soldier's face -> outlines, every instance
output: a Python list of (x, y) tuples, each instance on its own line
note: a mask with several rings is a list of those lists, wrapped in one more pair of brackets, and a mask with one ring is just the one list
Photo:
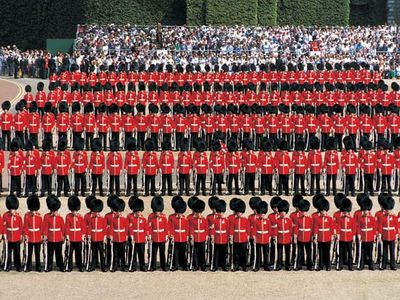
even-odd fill
[(142, 212), (143, 211), (138, 211), (134, 213), (137, 215), (135, 216), (139, 217), (143, 215)]
[(285, 217), (286, 213), (287, 212), (281, 212), (279, 213), (282, 218)]

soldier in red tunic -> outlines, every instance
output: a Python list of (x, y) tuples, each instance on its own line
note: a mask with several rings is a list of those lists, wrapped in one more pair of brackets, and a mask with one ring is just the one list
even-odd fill
[(339, 169), (339, 162), (338, 153), (335, 146), (335, 142), (334, 137), (328, 137), (326, 140), (325, 150), (326, 149), (324, 160), (324, 170), (326, 173), (326, 195), (330, 196), (331, 186), (332, 188), (333, 195), (336, 195), (336, 190), (337, 192), (336, 185), (337, 177), (337, 173)]
[(146, 152), (143, 154), (142, 161), (142, 171), (145, 177), (144, 184), (145, 196), (149, 196), (149, 191), (152, 196), (156, 195), (155, 194), (155, 182), (156, 176), (158, 172), (159, 166), (157, 154), (155, 151), (155, 145), (151, 139), (147, 139), (145, 143), (145, 148)]
[(171, 142), (168, 140), (164, 140), (161, 145), (162, 151), (160, 155), (159, 162), (160, 172), (162, 175), (162, 188), (161, 193), (163, 197), (166, 193), (166, 190), (168, 190), (168, 195), (172, 197), (172, 174), (174, 170), (174, 155), (173, 155)]
[[(9, 112), (11, 105), (10, 101), (4, 101), (1, 106), (3, 111), (5, 111), (0, 115), (0, 119), (2, 138), (2, 142), (1, 149), (4, 150), (10, 151), (11, 137), (11, 131), (13, 124), (13, 116), (11, 112)], [(7, 148), (6, 146), (7, 143)]]
[(297, 219), (295, 220), (294, 229), (294, 240), (296, 245), (297, 253), (296, 258), (294, 264), (294, 270), (296, 271), (301, 270), (305, 262), (308, 270), (312, 270), (312, 258), (311, 251), (313, 222), (312, 218), (308, 214), (310, 206), (310, 202), (304, 199), (300, 199), (298, 203), (298, 207), (299, 211)]
[(228, 252), (229, 224), (230, 226), (228, 219), (223, 215), (226, 211), (226, 202), (223, 200), (217, 200), (215, 204), (215, 209), (216, 213), (215, 217), (212, 221), (210, 228), (211, 243), (213, 251), (213, 255), (211, 259), (211, 271), (215, 272), (220, 266), (223, 271), (228, 271), (226, 264)]
[(123, 212), (125, 208), (125, 203), (121, 198), (117, 198), (114, 203), (114, 213), (108, 228), (108, 237), (109, 235), (112, 250), (112, 254), (110, 264), (110, 271), (115, 272), (120, 265), (121, 272), (125, 272), (126, 270), (125, 247), (128, 239), (128, 232), (129, 226), (127, 218), (123, 216)]
[(357, 233), (358, 239), (361, 243), (361, 253), (358, 264), (358, 270), (363, 270), (365, 264), (368, 264), (370, 270), (374, 270), (374, 266), (373, 247), (376, 236), (377, 228), (376, 221), (375, 217), (371, 215), (372, 203), (371, 199), (368, 197), (360, 201), (360, 206), (362, 214), (357, 223)]
[(260, 189), (260, 194), (265, 196), (265, 192), (268, 191), (269, 195), (272, 196), (272, 187), (273, 175), (275, 168), (275, 163), (274, 158), (271, 152), (272, 150), (272, 145), (269, 138), (265, 137), (262, 141), (261, 146), (261, 151), (259, 151), (258, 155), (257, 168), (260, 175), (259, 181)]
[(141, 272), (146, 272), (145, 263), (145, 249), (146, 243), (149, 239), (149, 233), (147, 221), (145, 217), (143, 216), (144, 204), (143, 200), (133, 196), (129, 200), (129, 206), (132, 210), (132, 213), (128, 215), (129, 229), (129, 235), (131, 242), (128, 253), (129, 255), (129, 271), (136, 271), (137, 261), (139, 262), (139, 268)]
[(67, 248), (68, 255), (68, 259), (66, 267), (66, 272), (71, 272), (73, 268), (73, 253), (75, 253), (75, 262), (80, 272), (84, 271), (82, 260), (82, 245), (85, 238), (87, 227), (85, 222), (82, 216), (79, 212), (81, 207), (81, 203), (80, 199), (76, 196), (71, 196), (68, 200), (68, 208), (71, 212), (66, 216), (65, 221), (65, 236)]
[(305, 195), (306, 194), (305, 189), (305, 180), (306, 172), (309, 168), (308, 161), (307, 157), (304, 151), (305, 149), (305, 143), (302, 138), (300, 138), (296, 140), (295, 145), (295, 150), (293, 153), (292, 158), (292, 162), (294, 170), (294, 193), (297, 194), (299, 193), (299, 185), (301, 189), (301, 195)]
[(187, 250), (189, 234), (189, 223), (184, 215), (187, 206), (185, 202), (180, 198), (176, 199), (178, 200), (172, 202), (172, 207), (175, 213), (169, 217), (169, 221), (170, 239), (171, 243), (173, 243), (171, 256), (170, 266), (169, 267), (171, 271), (176, 271), (180, 265), (184, 271), (188, 271), (188, 263), (186, 254)]
[(5, 202), (8, 211), (3, 214), (3, 225), (5, 229), (4, 241), (6, 249), (5, 256), (4, 267), (4, 271), (10, 271), (12, 266), (12, 261), (16, 269), (20, 273), (21, 269), (20, 245), (22, 241), (23, 227), (23, 222), (21, 217), (17, 211), (19, 207), (19, 202), (15, 195), (8, 195)]
[(10, 183), (9, 181), (10, 189), (10, 194), (14, 194), (15, 191), (18, 197), (21, 197), (21, 175), (24, 169), (24, 158), (22, 153), (19, 149), (18, 139), (13, 139), (10, 146), (11, 151), (9, 157), (8, 166), (7, 166), (10, 177)]
[(199, 268), (203, 271), (206, 271), (206, 243), (208, 242), (209, 232), (209, 227), (207, 219), (202, 215), (205, 208), (205, 202), (199, 199), (197, 199), (192, 206), (193, 212), (193, 217), (189, 219), (189, 231), (192, 250), (191, 265), (193, 271), (197, 271)]
[[(344, 198), (340, 208), (341, 216), (336, 220), (337, 226), (337, 230), (338, 232), (337, 237), (339, 245), (339, 250), (337, 254), (338, 255), (337, 270), (343, 270), (343, 264), (347, 264), (348, 270), (353, 271), (353, 243), (355, 242), (356, 224), (356, 220), (351, 216), (352, 202), (348, 198)], [(337, 251), (337, 249), (333, 249), (333, 251)]]
[(117, 195), (120, 196), (120, 176), (123, 169), (123, 165), (122, 156), (120, 152), (118, 151), (119, 149), (119, 141), (116, 139), (114, 139), (110, 141), (110, 151), (107, 156), (107, 169), (109, 173), (109, 185), (108, 187), (110, 195), (114, 193), (114, 188)]
[(131, 137), (127, 141), (126, 145), (127, 151), (125, 156), (125, 160), (126, 180), (126, 196), (130, 196), (132, 188), (133, 186), (133, 195), (138, 196), (138, 188), (137, 184), (138, 176), (140, 169), (140, 159), (137, 151), (136, 150), (137, 144), (135, 138)]
[(210, 164), (210, 171), (212, 179), (211, 191), (209, 192), (213, 195), (215, 195), (217, 191), (218, 186), (218, 195), (222, 195), (222, 184), (224, 180), (225, 166), (225, 156), (221, 149), (221, 145), (219, 140), (214, 140), (211, 144), (212, 152), (210, 152), (210, 156), (209, 160)]
[(153, 214), (149, 215), (148, 219), (149, 233), (150, 238), (149, 247), (151, 247), (149, 254), (149, 265), (148, 270), (152, 271), (156, 270), (157, 260), (157, 252), (160, 251), (160, 265), (163, 271), (167, 271), (166, 261), (165, 254), (165, 244), (169, 236), (169, 226), (168, 221), (166, 216), (163, 212), (164, 208), (164, 203), (163, 198), (157, 196), (152, 199), (151, 203), (151, 207), (153, 211)]
[(200, 192), (200, 184), (203, 196), (207, 195), (206, 194), (206, 178), (209, 167), (209, 164), (207, 154), (205, 153), (206, 147), (205, 143), (201, 140), (199, 140), (196, 146), (196, 151), (193, 156), (193, 167), (196, 177), (196, 179), (194, 183), (195, 185), (195, 192), (197, 196)]
[(62, 138), (59, 142), (58, 147), (58, 151), (56, 155), (55, 160), (57, 180), (57, 197), (61, 197), (61, 191), (64, 190), (64, 196), (67, 197), (70, 190), (69, 175), (71, 163), (71, 158), (70, 153), (67, 149), (67, 142), (65, 138)]
[(27, 200), (27, 206), (29, 211), (25, 214), (24, 219), (24, 236), (25, 240), (24, 242), (28, 244), (28, 250), (25, 264), (24, 269), (25, 272), (30, 272), (32, 269), (32, 256), (34, 251), (35, 257), (36, 271), (41, 273), (41, 259), (40, 254), (42, 238), (42, 217), (39, 212), (40, 207), (40, 203), (39, 199), (37, 195), (30, 195)]
[(275, 260), (275, 271), (281, 270), (283, 263), (283, 248), (285, 252), (285, 268), (287, 271), (291, 270), (291, 247), (293, 228), (292, 220), (287, 216), (289, 209), (289, 203), (285, 200), (281, 200), (278, 205), (278, 210), (279, 214), (275, 221), (276, 225), (277, 225), (276, 230), (277, 252), (277, 257)]
[(63, 263), (62, 248), (64, 240), (64, 227), (65, 229), (64, 219), (58, 214), (61, 204), (60, 200), (54, 195), (49, 195), (46, 200), (47, 206), (50, 212), (44, 216), (42, 227), (43, 241), (45, 249), (45, 252), (47, 252), (44, 271), (48, 272), (52, 271), (53, 265), (53, 257), (55, 253), (56, 259), (56, 264), (60, 272), (64, 272), (65, 268)]
[(105, 160), (104, 153), (100, 150), (102, 150), (101, 142), (99, 138), (95, 138), (93, 141), (92, 151), (90, 159), (89, 167), (91, 175), (92, 187), (91, 194), (94, 196), (96, 192), (97, 188), (97, 184), (99, 185), (100, 195), (100, 196), (104, 196), (103, 183), (103, 173), (105, 169)]

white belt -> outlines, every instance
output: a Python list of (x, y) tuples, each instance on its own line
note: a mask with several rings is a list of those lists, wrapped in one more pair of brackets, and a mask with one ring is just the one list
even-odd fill
[(303, 127), (303, 125), (295, 125), (295, 127)]
[(113, 165), (109, 165), (114, 168), (116, 167), (119, 167), (119, 165), (111, 164)]
[(256, 164), (250, 163), (246, 165), (250, 166), (254, 166)]
[(52, 232), (57, 232), (62, 230), (59, 228), (50, 228), (49, 231)]
[(40, 228), (35, 228), (31, 229), (28, 229), (29, 232), (36, 232), (40, 230)]
[(320, 166), (320, 164), (311, 164), (312, 167)]
[(15, 228), (7, 228), (8, 231), (18, 231), (19, 229), (19, 227)]
[(375, 164), (372, 163), (365, 163), (366, 166), (371, 166)]
[(173, 231), (180, 233), (186, 232), (186, 230), (184, 229), (176, 229)]
[(237, 164), (230, 164), (229, 167), (237, 167)]
[(206, 165), (204, 164), (199, 164), (196, 166), (200, 167), (204, 167)]
[(70, 231), (72, 232), (76, 232), (81, 231), (81, 228), (71, 228)]
[(360, 230), (364, 232), (370, 231), (374, 230), (372, 229), (374, 228), (364, 228)]
[(11, 166), (11, 168), (19, 168), (19, 166), (13, 166), (15, 165)]
[[(23, 122), (15, 122), (15, 124), (23, 124)], [(44, 125), (46, 125), (45, 123)]]
[(90, 231), (95, 232), (103, 232), (103, 229), (93, 229)]
[(181, 167), (188, 167), (190, 165), (186, 164), (182, 164)]
[(114, 232), (123, 232), (126, 230), (124, 229), (113, 229)]
[(119, 125), (119, 123), (111, 123), (111, 125)]
[(273, 165), (269, 164), (263, 164), (264, 167), (271, 167)]
[(387, 231), (392, 230), (396, 229), (394, 228), (396, 227), (383, 227), (383, 230)]
[(342, 127), (344, 125), (340, 124), (335, 125), (338, 127)]
[(236, 229), (238, 230), (234, 230), (234, 232), (239, 233), (246, 232), (246, 230), (240, 230)]
[(271, 228), (277, 228), (277, 225), (272, 225)]
[(215, 233), (221, 234), (226, 233), (226, 230), (216, 230)]
[(327, 163), (327, 165), (338, 165), (335, 163)]
[(346, 166), (354, 166), (356, 164), (346, 164)]
[(387, 167), (385, 166), (390, 166), (390, 164), (382, 164), (382, 166)]
[(353, 230), (351, 229), (340, 229), (341, 232), (350, 232)]
[(222, 165), (220, 164), (214, 164), (214, 167), (218, 167)]
[(50, 123), (45, 123), (42, 125), (47, 126), (53, 125)]
[(99, 164), (93, 164), (94, 167), (101, 167), (103, 165)]
[(205, 232), (205, 230), (194, 230), (194, 233), (201, 233)]
[(134, 230), (132, 231), (137, 233), (140, 232), (144, 232), (144, 230), (142, 229), (135, 229), (137, 230)]
[(305, 229), (301, 228), (298, 230), (302, 232), (308, 232), (312, 230), (309, 228), (303, 228)]
[(34, 167), (34, 165), (28, 165), (25, 167), (30, 168)]
[(297, 167), (304, 167), (306, 165), (302, 164), (298, 164), (298, 165), (295, 166)]
[(288, 230), (279, 230), (278, 233), (283, 233), (281, 234), (285, 233), (288, 233), (290, 231)]
[(84, 164), (74, 164), (77, 166), (84, 166)]
[(258, 231), (255, 233), (260, 234), (266, 234), (270, 232), (268, 231)]
[(166, 167), (171, 166), (171, 164), (163, 164), (162, 166)]
[(318, 230), (323, 232), (328, 231), (331, 229), (329, 228), (320, 228), (322, 229), (318, 229)]
[(45, 164), (47, 165), (42, 165), (42, 167), (50, 167), (52, 165), (49, 165)]
[(155, 165), (147, 165), (147, 167), (155, 167)]
[(62, 168), (68, 166), (66, 165), (57, 165), (57, 167), (61, 167)]
[(128, 164), (128, 167), (133, 167), (137, 166), (137, 164)]
[(155, 232), (164, 232), (164, 229), (155, 229), (157, 230), (152, 230)]
[(288, 164), (282, 164), (278, 165), (283, 167), (285, 166), (288, 166)]

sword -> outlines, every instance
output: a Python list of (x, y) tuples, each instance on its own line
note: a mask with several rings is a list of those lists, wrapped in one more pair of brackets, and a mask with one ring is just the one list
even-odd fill
[(253, 243), (254, 251), (254, 258), (253, 267), (253, 271), (257, 270), (256, 269), (257, 255), (256, 241), (255, 238)]
[(127, 171), (127, 170), (124, 170), (124, 183), (125, 195), (127, 195), (128, 178)]
[(172, 247), (171, 252), (170, 264), (169, 267), (170, 271), (172, 270), (173, 262), (174, 259), (175, 245), (173, 238), (171, 238), (171, 243)]
[(114, 252), (113, 242), (111, 239), (110, 244), (110, 252), (111, 256), (110, 263), (110, 271), (113, 271), (114, 259), (114, 255), (113, 251)]
[(319, 261), (319, 256), (318, 245), (318, 241), (316, 237), (315, 244), (315, 260), (314, 269), (317, 270)]
[(45, 264), (44, 269), (46, 272), (48, 269), (47, 252), (47, 241), (45, 240), (43, 240), (42, 245), (42, 250), (43, 260)]
[(214, 268), (214, 252), (215, 254), (214, 249), (214, 242), (212, 238), (211, 243), (211, 257), (210, 266), (211, 272)]
[(148, 242), (148, 272), (151, 268), (152, 262), (152, 242), (150, 239)]
[(361, 263), (362, 250), (362, 246), (361, 237), (359, 236), (358, 240), (359, 248), (360, 250), (358, 251), (360, 251), (357, 264), (357, 268), (360, 269)]
[(299, 245), (297, 239), (296, 239), (295, 243), (296, 247), (295, 255), (294, 266), (295, 271), (298, 267), (298, 262), (299, 258), (298, 260)]
[(234, 268), (234, 256), (233, 241), (231, 240), (229, 244), (230, 244), (230, 249), (231, 247), (230, 254), (230, 262), (231, 272)]
[(4, 271), (8, 270), (7, 269), (8, 261), (8, 244), (7, 239), (4, 239), (4, 247), (3, 252), (5, 251), (4, 257), (5, 255), (4, 266)]
[(193, 270), (193, 266), (194, 250), (194, 245), (190, 244), (189, 242), (188, 245), (189, 247), (189, 243), (191, 248), (190, 263), (190, 270)]
[(132, 238), (131, 243), (132, 248), (131, 252), (132, 251), (130, 259), (129, 271), (132, 271), (133, 265), (134, 255), (135, 247), (135, 243)]
[(23, 246), (23, 255), (24, 271), (28, 270), (27, 269), (27, 262), (28, 258), (27, 251), (27, 241), (28, 240), (24, 239)]
[(214, 173), (210, 168), (210, 192), (211, 194), (213, 190), (214, 180)]
[(142, 170), (141, 183), (141, 187), (142, 193), (144, 193), (145, 187), (145, 174), (144, 170)]
[(71, 252), (71, 246), (69, 241), (67, 241), (65, 249), (64, 264), (66, 270), (70, 269), (69, 268), (69, 259)]

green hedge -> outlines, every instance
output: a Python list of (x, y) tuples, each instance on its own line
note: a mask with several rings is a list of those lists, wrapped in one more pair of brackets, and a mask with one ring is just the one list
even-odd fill
[(257, 25), (257, 0), (237, 0), (233, 1), (229, 0), (207, 0), (207, 6), (206, 23), (210, 25)]
[(386, 10), (387, 0), (352, 0), (350, 4), (350, 25), (376, 25), (385, 24), (387, 20), (387, 12)]
[(258, 0), (257, 13), (258, 21), (258, 25), (265, 26), (273, 26), (277, 24), (277, 18), (278, 14), (277, 5), (278, 0)]
[(350, 9), (349, 0), (278, 0), (278, 24), (283, 25), (291, 24), (296, 25), (349, 25), (349, 17)]
[(187, 22), (186, 23), (191, 26), (200, 26), (206, 23), (206, 0), (186, 0), (186, 18)]

